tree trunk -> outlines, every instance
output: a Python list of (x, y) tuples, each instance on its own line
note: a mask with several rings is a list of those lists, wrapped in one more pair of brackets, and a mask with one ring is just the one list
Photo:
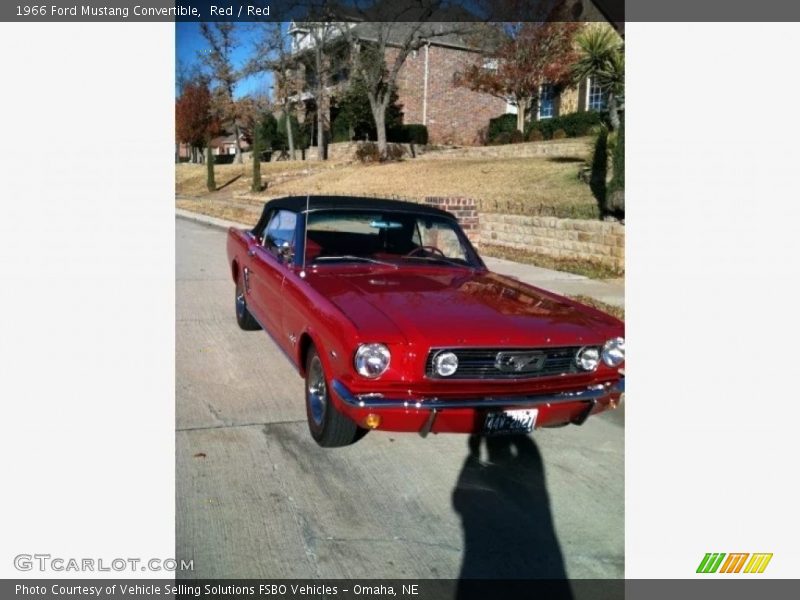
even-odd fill
[(240, 128), (238, 123), (234, 123), (235, 147), (236, 163), (243, 164), (242, 153), (240, 145)]
[(251, 191), (256, 192), (260, 192), (262, 189), (262, 185), (261, 176), (259, 151), (254, 150), (253, 155), (253, 178), (252, 182)]
[(262, 144), (257, 132), (255, 137), (252, 152), (253, 172), (251, 190), (252, 192), (257, 193), (262, 190), (262, 186), (260, 164), (260, 156), (262, 149)]
[(323, 115), (324, 95), (323, 57), (324, 47), (324, 39), (315, 39), (315, 71), (316, 79), (315, 92), (316, 112), (317, 134), (317, 152), (318, 160), (326, 160), (325, 141), (325, 132)]
[(287, 131), (287, 138), (289, 150), (290, 155), (292, 160), (296, 160), (294, 141), (292, 124), (290, 116), (288, 107), (288, 103), (284, 103), (283, 110)]
[(375, 94), (368, 92), (368, 99), (376, 128), (377, 142), (379, 154), (382, 161), (388, 157), (388, 148), (386, 124), (386, 114), (391, 97), (388, 91), (379, 99)]
[(385, 106), (378, 105), (373, 107), (373, 117), (376, 128), (378, 149), (381, 160), (385, 160), (388, 155), (388, 148), (386, 127), (385, 120)]
[(532, 104), (532, 98), (520, 98), (517, 102), (517, 130), (524, 135), (526, 118), (529, 108)]
[(214, 173), (214, 160), (211, 145), (210, 147), (210, 143), (206, 148), (207, 181), (207, 187), (208, 191), (215, 191), (216, 187)]
[(318, 160), (327, 160), (327, 154), (325, 146), (325, 132), (324, 119), (322, 107), (321, 94), (317, 103), (316, 118), (317, 116), (317, 138)]
[(615, 95), (610, 92), (608, 98), (608, 103), (609, 119), (611, 126), (612, 130), (617, 131), (620, 126), (620, 122), (617, 99)]

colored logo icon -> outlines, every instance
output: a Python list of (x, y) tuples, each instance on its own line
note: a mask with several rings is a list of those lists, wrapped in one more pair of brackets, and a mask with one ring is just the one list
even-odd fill
[(759, 574), (764, 572), (773, 555), (772, 553), (756, 553), (752, 554), (748, 553), (706, 553), (695, 572), (708, 574), (712, 573), (727, 574), (736, 574), (740, 573), (755, 574)]

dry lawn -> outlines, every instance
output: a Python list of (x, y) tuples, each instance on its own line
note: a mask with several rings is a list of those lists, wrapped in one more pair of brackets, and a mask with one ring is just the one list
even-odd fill
[[(597, 206), (588, 186), (576, 178), (581, 161), (542, 157), (523, 158), (459, 158), (432, 160), (406, 160), (395, 163), (368, 165), (356, 163), (279, 162), (262, 164), (262, 179), (268, 186), (262, 194), (264, 199), (287, 194), (349, 194), (407, 198), (421, 201), (427, 196), (464, 196), (479, 199), (481, 210), (522, 214), (543, 214), (564, 217), (597, 218)], [(214, 170), (219, 191), (217, 195), (249, 192), (251, 182), (251, 167), (247, 165), (217, 165)], [(194, 197), (210, 196), (205, 187), (205, 165), (182, 164), (176, 167), (176, 192), (179, 196)]]

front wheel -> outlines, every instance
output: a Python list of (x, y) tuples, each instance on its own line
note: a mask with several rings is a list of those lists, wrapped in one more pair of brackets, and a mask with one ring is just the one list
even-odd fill
[(306, 362), (305, 393), (308, 425), (311, 435), (318, 444), (323, 447), (340, 447), (349, 445), (358, 439), (359, 428), (354, 422), (338, 410), (332, 401), (323, 365), (316, 348), (312, 346), (309, 350)]
[(248, 309), (246, 299), (246, 293), (244, 281), (244, 274), (242, 271), (237, 278), (235, 296), (235, 311), (237, 323), (241, 329), (250, 331), (262, 329)]

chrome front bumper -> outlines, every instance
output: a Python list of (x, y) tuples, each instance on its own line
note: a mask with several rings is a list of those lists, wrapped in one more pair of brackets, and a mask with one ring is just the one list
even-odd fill
[(576, 402), (589, 402), (592, 406), (597, 402), (605, 399), (612, 394), (620, 393), (624, 394), (624, 377), (615, 383), (598, 384), (574, 391), (534, 395), (502, 396), (491, 396), (472, 398), (457, 398), (451, 399), (434, 397), (420, 398), (391, 398), (378, 394), (354, 394), (339, 380), (334, 379), (331, 384), (334, 391), (349, 407), (367, 409), (398, 408), (435, 411), (450, 409), (508, 407), (533, 407), (550, 404)]

